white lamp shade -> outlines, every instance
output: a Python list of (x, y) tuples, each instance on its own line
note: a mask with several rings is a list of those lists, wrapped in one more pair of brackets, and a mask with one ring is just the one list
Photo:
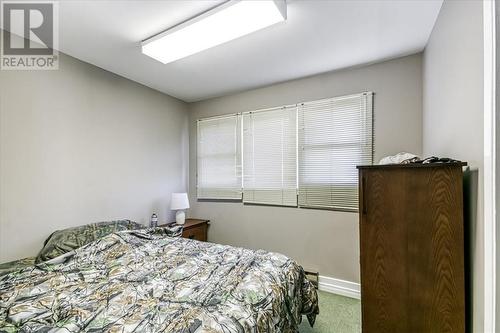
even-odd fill
[(189, 203), (188, 197), (187, 193), (172, 193), (171, 202), (171, 210), (179, 210), (186, 209), (190, 208)]

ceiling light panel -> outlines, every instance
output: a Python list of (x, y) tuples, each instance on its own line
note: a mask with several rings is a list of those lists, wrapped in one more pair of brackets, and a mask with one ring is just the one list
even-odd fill
[(280, 22), (286, 20), (286, 5), (285, 0), (266, 0), (262, 1), (248, 0), (231, 0), (193, 19), (146, 40), (142, 44), (142, 53), (151, 57), (165, 64), (172, 62), (235, 39)]

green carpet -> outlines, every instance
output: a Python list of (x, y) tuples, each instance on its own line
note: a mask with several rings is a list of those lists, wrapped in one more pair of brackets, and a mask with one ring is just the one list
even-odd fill
[(303, 317), (303, 321), (299, 328), (299, 333), (355, 333), (361, 332), (361, 304), (359, 300), (324, 292), (318, 290), (320, 314), (317, 316), (314, 328), (311, 328), (305, 316)]

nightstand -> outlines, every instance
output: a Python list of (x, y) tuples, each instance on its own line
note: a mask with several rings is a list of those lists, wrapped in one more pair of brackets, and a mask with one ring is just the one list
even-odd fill
[(200, 241), (207, 241), (207, 232), (210, 220), (201, 219), (197, 219), (187, 218), (184, 225), (182, 235), (183, 238), (194, 239)]
[(183, 238), (194, 239), (200, 241), (207, 241), (207, 233), (210, 220), (198, 219), (186, 219), (185, 222), (182, 235)]

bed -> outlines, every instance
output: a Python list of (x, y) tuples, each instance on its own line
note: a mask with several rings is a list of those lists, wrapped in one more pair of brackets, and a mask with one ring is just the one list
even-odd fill
[(73, 241), (69, 247), (50, 240), (44, 246), (52, 245), (44, 254), (53, 253), (48, 260), (37, 258), (38, 264), (29, 259), (0, 266), (0, 332), (53, 332), (103, 332), (297, 332), (302, 316), (306, 315), (312, 326), (319, 311), (316, 291), (298, 264), (286, 256), (261, 250), (256, 251), (177, 237), (179, 232), (163, 228), (145, 229), (126, 229), (103, 234), (83, 245)]

